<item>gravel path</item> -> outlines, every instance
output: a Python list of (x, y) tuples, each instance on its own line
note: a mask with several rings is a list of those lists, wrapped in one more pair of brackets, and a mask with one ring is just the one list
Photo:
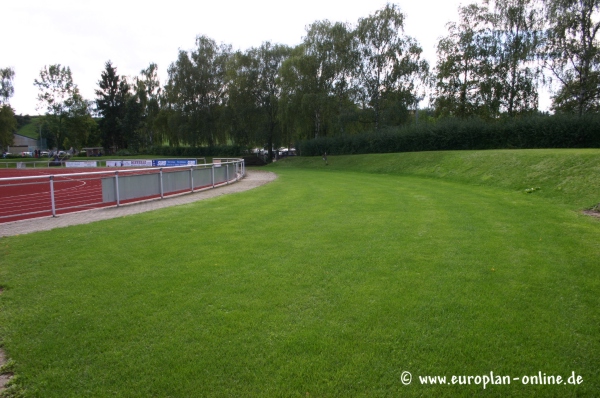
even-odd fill
[(171, 197), (124, 205), (117, 207), (104, 208), (66, 214), (55, 217), (47, 217), (0, 224), (0, 237), (17, 235), (80, 224), (83, 224), (150, 211), (171, 206), (189, 203), (226, 194), (245, 191), (263, 185), (276, 179), (276, 173), (258, 170), (247, 171), (245, 178), (237, 182), (213, 189)]

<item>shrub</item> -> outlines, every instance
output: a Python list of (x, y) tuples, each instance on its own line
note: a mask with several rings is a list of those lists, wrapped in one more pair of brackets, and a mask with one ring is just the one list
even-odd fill
[(130, 156), (138, 154), (134, 151), (133, 151), (126, 149), (119, 149), (115, 154), (115, 156)]

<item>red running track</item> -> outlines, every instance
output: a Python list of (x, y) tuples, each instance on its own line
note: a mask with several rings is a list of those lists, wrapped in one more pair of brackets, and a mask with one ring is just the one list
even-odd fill
[[(102, 203), (102, 192), (101, 179), (114, 175), (114, 169), (104, 174), (84, 175), (73, 176), (74, 173), (82, 173), (104, 171), (104, 169), (77, 169), (77, 171), (66, 169), (8, 169), (0, 170), (0, 178), (29, 177), (26, 179), (0, 180), (0, 223), (47, 216), (52, 216), (52, 209), (50, 175), (53, 175), (53, 183), (55, 202), (55, 210), (57, 215), (72, 212), (115, 205), (115, 203)], [(61, 174), (72, 174), (66, 177)]]
[[(15, 221), (33, 218), (52, 216), (52, 209), (50, 175), (53, 175), (53, 185), (56, 215), (85, 210), (106, 207), (115, 206), (116, 202), (102, 202), (102, 178), (114, 177), (116, 168), (107, 168), (50, 169), (0, 169), (0, 223)], [(157, 170), (135, 170), (119, 169), (119, 176), (130, 174), (157, 173)], [(160, 195), (153, 195), (147, 197), (121, 201), (121, 204), (160, 197)], [(180, 193), (185, 191), (170, 192), (169, 195)], [(19, 177), (9, 181), (1, 179)]]
[[(55, 215), (85, 210), (107, 207), (116, 206), (116, 201), (108, 202), (102, 202), (102, 178), (114, 178), (115, 172), (119, 171), (119, 176), (146, 174), (158, 174), (160, 169), (133, 169), (99, 168), (55, 169), (51, 168), (39, 169), (0, 169), (0, 223), (15, 221), (34, 218), (52, 216), (52, 200), (51, 189), (54, 193)], [(118, 203), (123, 204), (162, 197), (159, 193), (158, 194), (126, 200), (122, 200)], [(164, 197), (189, 192), (192, 188), (162, 193)], [(161, 170), (164, 173), (181, 171), (179, 166)], [(209, 188), (210, 184), (205, 186), (194, 186), (195, 190)], [(215, 186), (227, 183), (221, 182)]]

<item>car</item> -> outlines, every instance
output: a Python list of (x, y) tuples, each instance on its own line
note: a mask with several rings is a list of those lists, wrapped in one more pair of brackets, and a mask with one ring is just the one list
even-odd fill
[(33, 153), (30, 151), (25, 151), (21, 152), (21, 157), (33, 157)]
[(48, 157), (49, 155), (49, 151), (41, 151), (40, 154), (40, 156), (44, 157)]

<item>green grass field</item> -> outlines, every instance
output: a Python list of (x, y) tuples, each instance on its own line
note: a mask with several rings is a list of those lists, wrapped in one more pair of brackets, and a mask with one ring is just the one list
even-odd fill
[[(329, 167), (319, 157), (285, 160), (266, 168), (279, 174), (277, 181), (251, 191), (114, 220), (0, 239), (0, 332), (4, 349), (12, 362), (9, 369), (17, 375), (14, 391), (37, 397), (91, 397), (288, 396), (293, 397), (416, 396), (600, 396), (600, 220), (582, 215), (580, 210), (599, 202), (598, 173), (600, 150), (450, 152), (329, 157)], [(529, 385), (513, 379), (539, 375), (553, 376), (581, 376), (581, 385)], [(467, 385), (423, 385), (418, 376), (481, 376)], [(511, 377), (511, 385), (482, 385), (482, 376), (491, 374)], [(405, 386), (405, 371), (412, 373), (412, 383)], [(527, 187), (541, 188), (526, 194)]]

